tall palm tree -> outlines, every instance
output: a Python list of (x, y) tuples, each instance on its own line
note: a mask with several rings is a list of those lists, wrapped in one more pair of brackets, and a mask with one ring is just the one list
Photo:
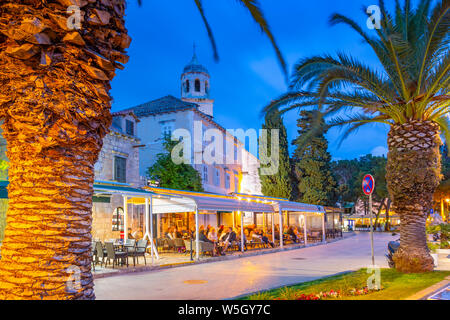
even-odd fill
[(441, 143), (440, 133), (446, 135), (446, 141), (450, 144), (449, 111), (449, 72), (450, 65), (449, 42), (449, 27), (450, 23), (449, 0), (441, 0), (433, 6), (433, 0), (423, 0), (413, 9), (409, 0), (405, 0), (403, 5), (395, 0), (395, 11), (392, 15), (386, 10), (384, 1), (379, 0), (379, 7), (382, 15), (380, 28), (373, 31), (365, 30), (353, 20), (340, 14), (334, 14), (331, 18), (331, 24), (345, 24), (360, 35), (365, 43), (369, 45), (378, 58), (381, 68), (370, 67), (352, 56), (340, 52), (336, 57), (329, 55), (317, 56), (300, 60), (295, 67), (289, 92), (274, 101), (266, 107), (265, 111), (279, 108), (284, 111), (317, 106), (326, 113), (331, 125), (342, 126), (346, 129), (343, 139), (365, 124), (382, 123), (389, 126), (388, 142), (389, 150), (386, 179), (391, 197), (401, 218), (401, 245), (395, 256), (396, 269), (406, 272), (433, 270), (433, 262), (426, 244), (425, 226), (427, 215), (431, 208), (433, 194), (441, 179), (439, 147)]
[[(124, 25), (125, 0), (1, 0), (0, 6), (0, 118), (3, 122), (3, 134), (7, 142), (7, 155), (10, 163), (9, 174), (7, 224), (1, 252), (0, 269), (0, 299), (95, 299), (91, 269), (91, 213), (95, 163), (111, 121), (110, 108), (110, 82), (115, 75), (116, 68), (122, 69), (129, 57), (124, 53), (131, 40)], [(283, 65), (285, 65), (257, 1), (240, 0), (273, 43)], [(81, 28), (74, 29), (66, 22), (77, 12), (66, 13), (70, 5), (77, 5), (81, 11)], [(195, 0), (196, 4), (206, 23), (201, 0)]]

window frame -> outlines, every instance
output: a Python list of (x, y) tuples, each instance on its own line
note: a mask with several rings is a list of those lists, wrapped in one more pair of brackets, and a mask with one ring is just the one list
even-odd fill
[[(113, 173), (114, 181), (116, 181), (120, 183), (126, 183), (127, 179), (127, 158), (120, 156), (115, 155), (114, 158), (114, 164), (113, 168), (114, 172)], [(124, 167), (123, 170), (123, 180), (118, 173), (119, 167), (118, 169), (119, 162), (121, 161), (123, 160)], [(119, 161), (118, 160), (119, 158), (121, 160)]]
[(219, 168), (215, 168), (214, 177), (214, 185), (220, 187), (221, 185), (221, 179), (220, 170)]
[(203, 168), (203, 182), (208, 183), (209, 181), (209, 173), (208, 166), (205, 165)]
[(194, 91), (197, 92), (201, 92), (201, 83), (200, 79), (195, 79), (194, 86)]
[(231, 175), (230, 173), (225, 171), (225, 187), (226, 189), (230, 189), (231, 187)]
[[(134, 136), (135, 134), (135, 122), (127, 119), (125, 119), (125, 132), (127, 135)], [(130, 127), (131, 129), (131, 134), (129, 131)], [(130, 125), (132, 126), (129, 126)]]

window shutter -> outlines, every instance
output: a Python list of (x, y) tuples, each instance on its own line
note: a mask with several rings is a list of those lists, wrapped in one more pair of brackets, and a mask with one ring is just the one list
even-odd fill
[(121, 157), (115, 157), (115, 179), (117, 182), (126, 183), (126, 159)]

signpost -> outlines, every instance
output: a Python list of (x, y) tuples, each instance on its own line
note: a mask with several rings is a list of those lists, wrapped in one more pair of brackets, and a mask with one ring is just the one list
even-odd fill
[(364, 194), (366, 194), (369, 198), (369, 205), (370, 223), (370, 227), (371, 247), (371, 251), (372, 263), (373, 267), (375, 265), (374, 254), (373, 233), (372, 214), (372, 194), (374, 190), (375, 186), (375, 182), (373, 177), (369, 174), (367, 174), (363, 179), (362, 183), (362, 187)]

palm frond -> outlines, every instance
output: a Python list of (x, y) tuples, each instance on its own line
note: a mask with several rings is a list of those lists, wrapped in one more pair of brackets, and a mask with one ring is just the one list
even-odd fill
[(427, 33), (427, 38), (428, 40), (424, 49), (423, 56), (421, 59), (421, 64), (418, 81), (417, 94), (421, 93), (423, 80), (427, 76), (427, 72), (433, 64), (433, 52), (439, 51), (439, 47), (448, 48), (448, 35), (450, 24), (450, 1), (445, 0), (441, 3), (438, 3), (434, 9), (428, 27), (423, 30)]
[(214, 60), (219, 62), (219, 57), (216, 42), (211, 28), (205, 14), (203, 7), (202, 0), (194, 0), (195, 3), (200, 14), (206, 29), (213, 51)]
[(434, 121), (439, 124), (441, 131), (445, 138), (446, 144), (448, 148), (447, 148), (449, 153), (448, 154), (450, 157), (450, 121), (447, 114), (435, 120)]
[(285, 76), (288, 80), (288, 74), (287, 65), (279, 47), (273, 35), (269, 25), (266, 20), (262, 11), (258, 0), (237, 0), (237, 2), (243, 5), (249, 12), (262, 31), (269, 39), (275, 51)]
[(380, 123), (389, 125), (393, 124), (389, 121), (389, 117), (382, 115), (375, 116), (371, 117), (364, 114), (355, 114), (357, 115), (350, 116), (346, 118), (341, 117), (337, 117), (327, 123), (331, 127), (340, 127), (342, 130), (345, 126), (349, 126), (340, 137), (338, 141), (338, 147), (340, 147), (345, 139), (352, 134), (356, 133), (358, 129), (365, 125), (369, 124)]

